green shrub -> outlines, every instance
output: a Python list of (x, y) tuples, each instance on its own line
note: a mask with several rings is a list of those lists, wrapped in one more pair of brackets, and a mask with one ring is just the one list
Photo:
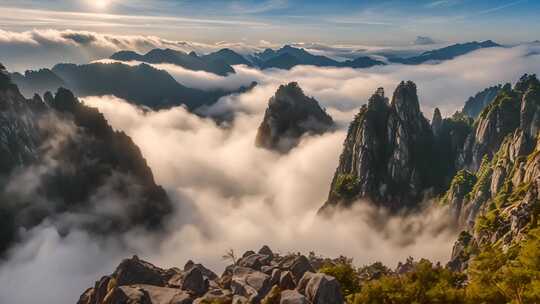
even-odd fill
[(351, 198), (358, 193), (356, 192), (360, 182), (357, 177), (351, 174), (341, 174), (337, 176), (334, 188), (335, 193), (339, 196), (346, 198)]
[(329, 264), (322, 267), (319, 272), (332, 276), (337, 279), (341, 286), (342, 294), (346, 297), (352, 294), (356, 293), (360, 291), (360, 282), (358, 273), (353, 266), (351, 262), (345, 262), (332, 265)]

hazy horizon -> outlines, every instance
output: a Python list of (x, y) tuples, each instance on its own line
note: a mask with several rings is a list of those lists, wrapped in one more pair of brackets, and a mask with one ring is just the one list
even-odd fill
[(315, 42), (329, 44), (390, 45), (401, 46), (413, 43), (419, 35), (441, 43), (491, 39), (507, 44), (513, 44), (536, 40), (540, 38), (532, 29), (540, 27), (540, 22), (537, 17), (540, 3), (530, 0), (507, 1), (435, 0), (413, 1), (352, 1), (348, 0), (333, 2), (324, 1), (254, 0), (222, 1), (218, 0), (188, 1), (161, 0), (157, 1), (91, 0), (78, 0), (74, 1), (58, 0), (45, 1), (29, 0), (22, 1), (4, 0), (0, 2), (0, 29), (21, 32), (35, 29), (86, 30), (112, 34), (151, 35), (173, 40), (186, 40), (206, 43), (229, 42), (241, 42), (254, 45), (264, 41), (274, 44), (282, 44), (296, 42)]

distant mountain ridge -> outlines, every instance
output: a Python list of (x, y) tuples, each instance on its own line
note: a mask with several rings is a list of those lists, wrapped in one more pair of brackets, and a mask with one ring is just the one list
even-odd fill
[(199, 57), (194, 51), (188, 54), (181, 51), (169, 49), (154, 49), (143, 55), (141, 55), (132, 51), (121, 51), (114, 54), (109, 59), (127, 62), (128, 61), (136, 61), (154, 64), (164, 64), (162, 63), (174, 64), (187, 69), (197, 71), (204, 71), (216, 74), (222, 76), (235, 73), (234, 69), (226, 62), (234, 63), (243, 62), (241, 58), (235, 55), (233, 51), (225, 49), (215, 53)]
[(253, 54), (250, 58), (254, 63), (256, 65), (262, 69), (274, 68), (289, 69), (299, 65), (308, 65), (322, 67), (341, 67), (364, 68), (380, 65), (384, 65), (386, 63), (365, 56), (343, 62), (340, 62), (324, 56), (318, 55), (314, 55), (302, 48), (296, 48), (290, 45), (286, 45), (278, 50), (267, 49), (262, 52)]
[(390, 62), (397, 63), (412, 65), (421, 64), (430, 61), (439, 61), (450, 60), (477, 50), (479, 49), (488, 48), (501, 47), (503, 46), (496, 43), (491, 40), (487, 40), (482, 42), (472, 41), (474, 42), (461, 43), (452, 45), (439, 49), (428, 51), (421, 54), (417, 56), (406, 58), (389, 58)]
[(233, 93), (244, 92), (253, 87), (256, 83), (234, 90), (204, 90), (189, 88), (180, 84), (166, 71), (159, 70), (147, 64), (132, 66), (120, 63), (92, 63), (83, 65), (67, 64), (57, 64), (52, 70), (44, 69), (37, 71), (27, 71), (24, 75), (17, 73), (11, 74), (12, 80), (21, 90), (25, 96), (30, 97), (36, 92), (42, 94), (47, 91), (55, 91), (60, 87), (66, 87), (72, 90), (79, 96), (89, 96), (112, 95), (122, 98), (137, 105), (144, 106), (154, 109), (160, 109), (183, 105), (193, 110), (201, 106), (214, 104), (219, 98)]
[(18, 86), (23, 95), (28, 97), (34, 94), (38, 94), (42, 95), (48, 91), (54, 91), (61, 87), (65, 87), (65, 81), (49, 69), (41, 69), (37, 71), (27, 71), (23, 74), (17, 73), (12, 73), (10, 76), (11, 80)]

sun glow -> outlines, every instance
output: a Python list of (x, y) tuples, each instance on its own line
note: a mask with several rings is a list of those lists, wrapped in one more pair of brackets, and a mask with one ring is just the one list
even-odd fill
[(104, 9), (108, 7), (110, 3), (110, 0), (92, 0), (91, 2), (96, 8), (100, 9)]

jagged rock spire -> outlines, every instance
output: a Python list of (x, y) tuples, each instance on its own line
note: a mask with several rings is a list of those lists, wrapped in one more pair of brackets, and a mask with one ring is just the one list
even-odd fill
[(439, 109), (440, 108), (435, 108), (433, 116), (431, 123), (431, 126), (434, 134), (436, 137), (439, 133), (443, 121), (441, 113)]
[(315, 99), (306, 96), (296, 81), (285, 85), (281, 85), (273, 97), (271, 98), (263, 120), (258, 130), (256, 141), (256, 146), (285, 152), (295, 146), (299, 138), (305, 134), (320, 134), (329, 130), (335, 125), (332, 118), (323, 110)]
[(333, 206), (344, 207), (349, 206), (356, 200), (365, 199), (394, 211), (407, 207), (415, 207), (422, 200), (423, 192), (432, 187), (434, 182), (427, 164), (432, 157), (433, 135), (430, 125), (421, 113), (415, 84), (410, 81), (400, 83), (396, 89), (390, 104), (384, 94), (384, 90), (378, 89), (368, 101), (368, 105), (362, 108), (350, 126), (338, 167), (335, 174), (328, 200), (322, 210)]

